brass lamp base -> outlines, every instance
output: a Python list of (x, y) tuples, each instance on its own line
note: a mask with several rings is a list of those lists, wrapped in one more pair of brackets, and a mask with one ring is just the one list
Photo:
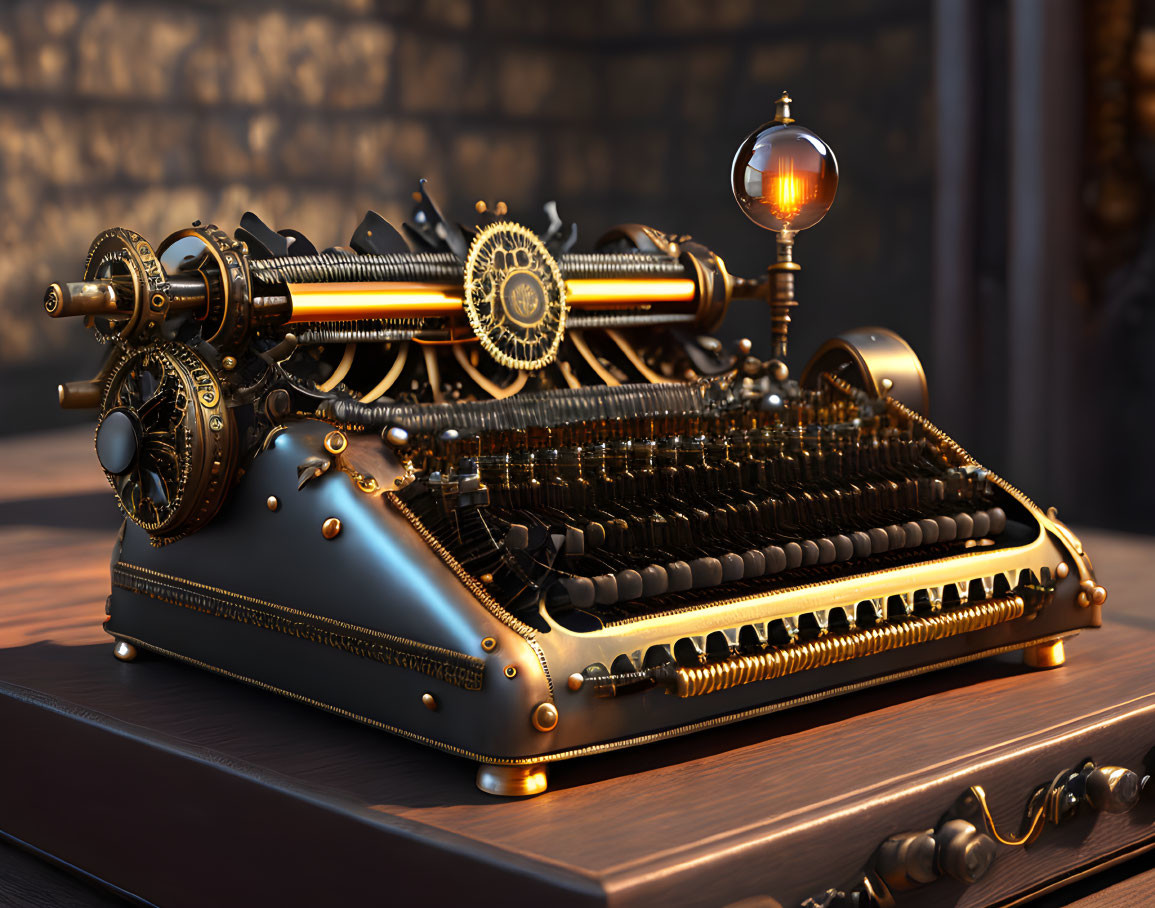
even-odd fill
[(548, 784), (547, 770), (544, 764), (515, 765), (511, 766), (487, 764), (481, 764), (478, 769), (476, 783), (479, 789), (490, 794), (507, 797), (526, 797), (540, 794), (547, 790)]

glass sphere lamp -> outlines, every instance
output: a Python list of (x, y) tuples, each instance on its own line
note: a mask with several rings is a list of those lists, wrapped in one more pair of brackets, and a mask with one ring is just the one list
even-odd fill
[(801, 268), (793, 259), (794, 238), (798, 231), (811, 227), (823, 218), (834, 200), (838, 181), (837, 161), (831, 148), (811, 131), (796, 124), (791, 115), (791, 99), (785, 91), (776, 102), (775, 118), (750, 133), (737, 150), (731, 171), (734, 196), (742, 210), (755, 224), (776, 234), (776, 262), (769, 267), (769, 296), (772, 320), (772, 355), (779, 360), (785, 359), (791, 309), (797, 305), (794, 295), (795, 275)]

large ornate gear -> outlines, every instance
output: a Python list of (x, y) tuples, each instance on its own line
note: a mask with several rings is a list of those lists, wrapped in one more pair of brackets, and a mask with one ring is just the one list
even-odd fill
[(217, 512), (231, 483), (236, 460), (236, 427), (214, 374), (196, 354), (180, 343), (158, 343), (130, 351), (114, 368), (105, 387), (101, 417), (94, 435), (98, 458), (126, 516), (146, 530), (157, 544), (173, 541), (205, 524)]
[(497, 222), (480, 231), (470, 247), (464, 270), (464, 307), (469, 323), (486, 352), (502, 365), (522, 370), (538, 369), (554, 361), (564, 332), (566, 317), (565, 289), (558, 266), (538, 237), (525, 227), (511, 222)]

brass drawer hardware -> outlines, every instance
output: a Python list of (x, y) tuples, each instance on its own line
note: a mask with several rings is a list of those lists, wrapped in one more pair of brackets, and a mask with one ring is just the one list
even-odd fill
[(1011, 847), (1027, 846), (1038, 839), (1048, 825), (1058, 825), (1088, 812), (1124, 813), (1136, 807), (1150, 777), (1119, 766), (1099, 765), (1088, 759), (1077, 766), (1060, 772), (1048, 783), (1039, 786), (1029, 795), (1019, 830), (1015, 834), (999, 828), (992, 815), (984, 788), (976, 784), (963, 792), (934, 828), (894, 834), (883, 840), (867, 863), (866, 868), (844, 887), (829, 889), (804, 901), (801, 908), (887, 908), (902, 904), (895, 894), (930, 884), (945, 876), (969, 885), (984, 877), (994, 863), (1000, 845)]

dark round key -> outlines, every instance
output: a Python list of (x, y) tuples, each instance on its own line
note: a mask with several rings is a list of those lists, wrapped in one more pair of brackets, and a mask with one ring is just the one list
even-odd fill
[(643, 594), (643, 581), (639, 572), (632, 569), (624, 569), (616, 574), (618, 601), (627, 601), (640, 598)]
[(714, 586), (722, 582), (722, 565), (719, 559), (711, 557), (701, 557), (693, 560), (690, 564), (690, 568), (692, 576), (692, 584), (694, 588), (698, 588)]
[(643, 587), (643, 597), (659, 596), (667, 592), (669, 588), (669, 579), (666, 569), (659, 565), (651, 564), (640, 571)]
[(883, 528), (872, 528), (867, 532), (871, 542), (871, 550), (873, 554), (880, 554), (889, 551), (889, 536)]
[(801, 546), (795, 542), (788, 542), (783, 547), (786, 557), (786, 568), (791, 569), (801, 566), (803, 557)]
[(595, 603), (595, 584), (589, 577), (562, 577), (561, 583), (573, 606), (580, 609), (588, 608)]
[(932, 545), (939, 541), (939, 524), (933, 519), (929, 518), (919, 519), (918, 524), (923, 533), (923, 545)]
[(764, 552), (757, 550), (750, 550), (740, 555), (743, 562), (743, 578), (753, 578), (763, 576), (767, 571), (767, 561)]
[(840, 534), (830, 538), (835, 548), (835, 556), (837, 561), (846, 561), (851, 559), (854, 555), (854, 546), (849, 536)]
[(975, 528), (975, 524), (973, 518), (968, 514), (963, 512), (954, 515), (957, 531), (957, 539), (968, 539), (973, 537)]
[(818, 563), (819, 553), (817, 544), (812, 540), (805, 540), (800, 543), (802, 554), (802, 566), (809, 566)]
[(906, 536), (902, 529), (896, 525), (889, 525), (883, 528), (887, 535), (889, 548), (891, 550), (897, 550), (903, 548), (905, 545)]
[(922, 545), (923, 541), (923, 531), (918, 522), (910, 521), (901, 526), (905, 536), (905, 547), (911, 548)]
[(861, 531), (855, 531), (850, 537), (853, 546), (854, 556), (858, 558), (868, 557), (871, 553), (872, 548), (870, 536), (866, 533)]
[(986, 537), (990, 531), (990, 518), (986, 510), (980, 510), (973, 515), (974, 527), (974, 538), (979, 539)]
[(1005, 530), (1007, 521), (1007, 516), (1004, 510), (1000, 507), (996, 507), (988, 510), (988, 514), (990, 521), (990, 535), (996, 535), (1000, 534)]
[(948, 516), (940, 516), (935, 518), (935, 522), (939, 525), (939, 542), (949, 542), (955, 540), (957, 533), (957, 526), (954, 520)]
[(684, 561), (675, 561), (666, 566), (668, 581), (668, 592), (676, 592), (688, 590), (693, 586), (692, 573), (689, 564)]
[(720, 559), (722, 566), (722, 582), (729, 582), (741, 579), (744, 573), (744, 565), (741, 556), (735, 553), (725, 553)]
[(836, 550), (833, 541), (828, 538), (821, 538), (816, 541), (818, 549), (818, 564), (825, 564), (833, 563), (836, 559)]
[(617, 580), (614, 574), (604, 574), (592, 578), (595, 589), (595, 600), (597, 604), (608, 605), (616, 603), (618, 600)]
[(767, 546), (762, 551), (766, 560), (766, 574), (774, 574), (780, 572), (786, 569), (788, 563), (786, 554), (783, 548), (778, 546)]

